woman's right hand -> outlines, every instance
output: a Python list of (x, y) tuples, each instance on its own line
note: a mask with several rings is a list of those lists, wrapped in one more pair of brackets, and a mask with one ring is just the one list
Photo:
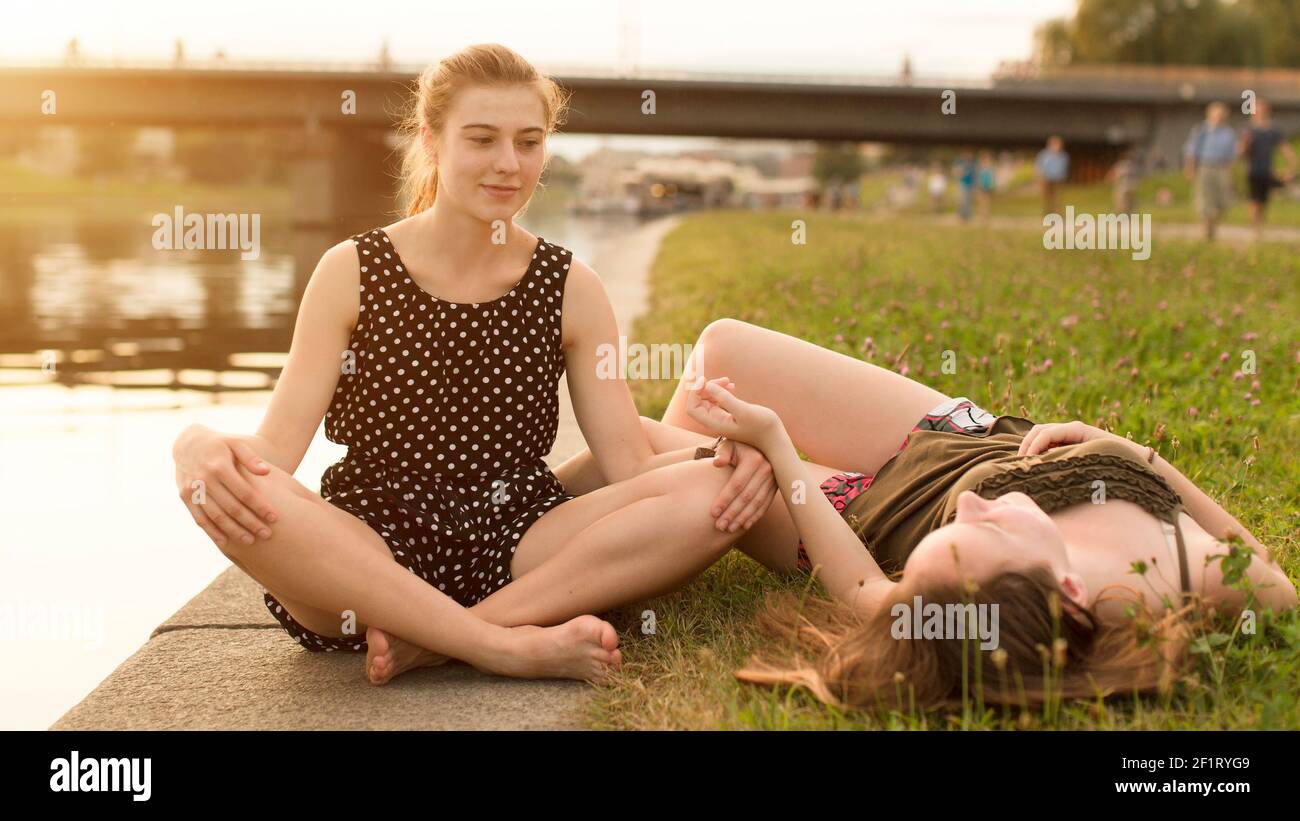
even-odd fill
[(251, 545), (255, 535), (270, 539), (270, 525), (278, 516), (268, 503), (236, 469), (237, 463), (258, 474), (268, 474), (271, 468), (249, 445), (240, 440), (194, 424), (181, 433), (173, 448), (179, 496), (195, 521), (218, 546), (224, 546), (230, 537)]
[(1128, 439), (1076, 420), (1076, 422), (1035, 424), (1023, 438), (1017, 456), (1036, 455), (1053, 447), (1106, 438), (1118, 440), (1140, 450), (1140, 446)]
[(714, 435), (723, 435), (731, 439), (744, 442), (762, 450), (769, 435), (781, 428), (780, 418), (772, 410), (764, 406), (747, 402), (739, 398), (726, 386), (734, 384), (726, 377), (717, 377), (710, 380), (699, 389), (692, 389), (687, 392), (686, 413), (708, 433)]

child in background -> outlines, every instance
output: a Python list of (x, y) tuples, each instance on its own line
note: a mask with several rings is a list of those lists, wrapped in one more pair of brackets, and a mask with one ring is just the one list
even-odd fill
[(939, 162), (934, 162), (931, 166), (928, 182), (928, 189), (934, 213), (942, 212), (943, 199), (948, 183), (947, 177)]
[(1136, 153), (1135, 149), (1129, 149), (1122, 154), (1120, 158), (1108, 172), (1106, 179), (1113, 185), (1113, 206), (1116, 213), (1125, 214), (1134, 212), (1136, 204), (1137, 164)]

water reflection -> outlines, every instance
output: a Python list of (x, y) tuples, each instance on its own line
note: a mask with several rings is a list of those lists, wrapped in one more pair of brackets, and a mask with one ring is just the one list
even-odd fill
[[(22, 371), (29, 377), (19, 381), (11, 371), (3, 381), (57, 382), (68, 385), (109, 382), (120, 386), (210, 389), (211, 377), (187, 382), (187, 371), (218, 371), (261, 375), (247, 387), (268, 388), (279, 367), (276, 360), (240, 358), (243, 353), (287, 352), (300, 297), (323, 251), (340, 239), (325, 231), (272, 223), (263, 226), (261, 254), (254, 260), (241, 259), (239, 250), (155, 250), (150, 243), (154, 228), (139, 219), (131, 221), (90, 221), (35, 225), (0, 221), (0, 368)], [(636, 217), (574, 218), (557, 209), (537, 208), (519, 221), (530, 231), (569, 248), (582, 259), (604, 237), (636, 227)], [(156, 379), (142, 379), (143, 373), (156, 371)]]

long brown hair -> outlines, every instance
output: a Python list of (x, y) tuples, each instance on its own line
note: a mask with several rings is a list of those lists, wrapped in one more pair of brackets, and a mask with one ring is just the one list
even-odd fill
[(567, 113), (569, 95), (555, 80), (537, 71), (528, 61), (511, 49), (498, 44), (480, 44), (467, 47), (427, 68), (421, 73), (412, 91), (411, 104), (399, 127), (399, 132), (407, 142), (402, 164), (400, 195), (406, 206), (406, 216), (412, 216), (432, 206), (437, 194), (438, 173), (421, 142), (421, 125), (427, 125), (435, 136), (441, 134), (456, 94), (466, 87), (480, 85), (491, 86), (528, 85), (536, 90), (543, 103), (546, 133), (551, 134), (564, 123)]
[[(879, 610), (867, 616), (840, 602), (813, 596), (805, 598), (788, 591), (771, 591), (757, 617), (760, 633), (773, 641), (734, 676), (754, 684), (805, 686), (817, 699), (840, 708), (893, 707), (904, 709), (957, 705), (978, 687), (986, 704), (1033, 705), (1049, 700), (1169, 691), (1186, 661), (1191, 633), (1187, 620), (1193, 605), (1156, 617), (1148, 613), (1137, 591), (1118, 585), (1104, 590), (1091, 608), (1081, 608), (1066, 597), (1049, 568), (1043, 566), (1019, 572), (1005, 572), (981, 584), (917, 579), (900, 581)], [(910, 640), (893, 638), (894, 608), (899, 603), (910, 607), (916, 594), (929, 604), (999, 605), (999, 647), (982, 649), (978, 640), (957, 638)], [(1104, 599), (1120, 598), (1126, 588), (1137, 598), (1123, 623), (1102, 623), (1095, 609)]]

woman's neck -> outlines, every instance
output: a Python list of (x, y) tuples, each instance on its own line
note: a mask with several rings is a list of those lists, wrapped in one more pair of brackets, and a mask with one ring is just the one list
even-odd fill
[(516, 246), (522, 231), (511, 219), (498, 221), (496, 225), (479, 219), (450, 205), (435, 200), (435, 204), (414, 217), (416, 233), (425, 248), (437, 249), (439, 257), (458, 261), (460, 270), (482, 271), (498, 267), (509, 254), (503, 252)]

